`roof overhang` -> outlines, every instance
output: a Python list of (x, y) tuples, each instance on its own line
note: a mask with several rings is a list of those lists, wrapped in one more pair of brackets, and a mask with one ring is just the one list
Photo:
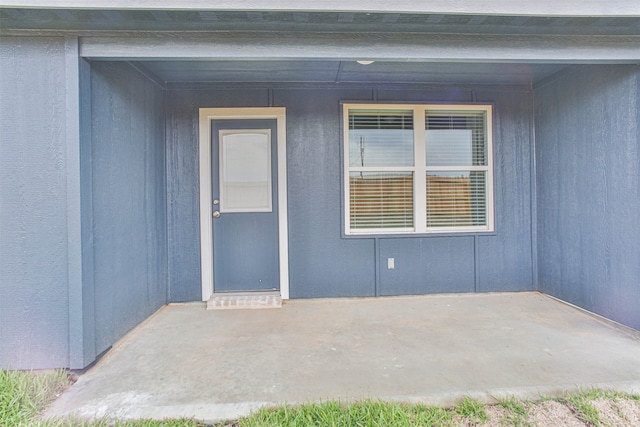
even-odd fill
[(392, 2), (385, 0), (352, 0), (348, 2), (341, 0), (270, 0), (266, 1), (254, 0), (217, 0), (213, 2), (209, 0), (30, 0), (0, 0), (0, 7), (31, 8), (91, 9), (114, 10), (183, 10), (222, 11), (227, 10), (250, 11), (254, 10), (262, 11), (339, 12), (413, 13), (430, 14), (510, 15), (533, 16), (640, 16), (640, 2), (633, 0), (583, 0), (579, 1), (563, 0), (538, 0), (534, 1), (488, 0), (481, 1), (473, 0), (396, 0)]
[[(0, 0), (0, 33), (9, 36), (65, 36), (77, 41), (81, 57), (97, 61), (126, 61), (155, 75), (162, 83), (209, 82), (332, 82), (449, 83), (532, 84), (572, 64), (640, 64), (640, 3), (636, 0), (585, 1), (540, 0), (533, 2), (516, 2), (512, 0), (389, 1), (367, 0), (339, 1), (296, 0), (243, 1), (235, 0), (23, 0)], [(373, 66), (358, 66), (357, 59), (375, 60)]]
[(120, 60), (188, 60), (294, 60), (348, 60), (365, 59), (378, 61), (413, 62), (512, 63), (516, 62), (533, 63), (640, 63), (640, 36), (516, 36), (441, 34), (402, 34), (300, 33), (225, 32), (221, 33), (166, 34), (143, 37), (89, 37), (81, 39), (80, 54), (84, 57), (95, 59)]

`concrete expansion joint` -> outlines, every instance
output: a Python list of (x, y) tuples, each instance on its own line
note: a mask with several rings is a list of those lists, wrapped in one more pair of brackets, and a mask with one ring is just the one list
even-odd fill
[(207, 309), (210, 310), (235, 309), (247, 309), (270, 308), (278, 308), (282, 307), (282, 297), (277, 293), (268, 292), (270, 293), (263, 293), (215, 294), (207, 301)]

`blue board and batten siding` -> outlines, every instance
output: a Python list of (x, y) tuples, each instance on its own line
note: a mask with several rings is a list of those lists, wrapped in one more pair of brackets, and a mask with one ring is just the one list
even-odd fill
[(65, 38), (2, 37), (0, 43), (0, 279), (0, 367), (16, 369), (66, 367), (69, 362), (68, 208), (67, 179), (67, 171), (72, 160), (67, 159), (65, 72)]
[[(287, 107), (287, 134), (290, 290), (292, 298), (417, 294), (447, 292), (521, 291), (534, 289), (534, 272), (532, 251), (531, 166), (531, 91), (525, 87), (504, 88), (490, 87), (475, 88), (417, 87), (398, 88), (377, 86), (307, 88), (219, 89), (213, 87), (200, 86), (196, 89), (172, 88), (167, 94), (168, 209), (170, 281), (171, 301), (197, 300), (200, 294), (199, 236), (197, 175), (198, 171), (198, 108), (205, 107), (276, 106)], [(381, 102), (481, 102), (495, 103), (494, 134), (496, 231), (489, 235), (470, 236), (379, 238), (344, 238), (342, 218), (341, 101), (370, 101), (374, 99)], [(395, 270), (386, 270), (386, 257), (395, 257)]]
[(165, 145), (164, 140), (164, 89), (127, 63), (107, 63), (95, 62), (91, 68), (91, 164), (83, 166), (91, 168), (92, 182), (93, 265), (95, 297), (95, 337), (96, 353), (101, 353), (127, 332), (167, 302), (168, 289), (167, 270)]
[(640, 330), (640, 67), (636, 65), (622, 66), (587, 66), (545, 82), (535, 89), (536, 105), (538, 248), (540, 290)]
[(171, 302), (192, 301), (201, 300), (199, 195), (198, 158), (198, 108), (202, 106), (212, 107), (264, 106), (268, 101), (268, 93), (267, 89), (246, 91), (225, 91), (213, 92), (201, 89), (192, 91), (167, 91), (165, 95), (166, 103), (167, 197), (167, 218), (169, 297)]
[(83, 368), (129, 330), (167, 302), (166, 203), (163, 90), (128, 64), (89, 64), (78, 58), (77, 38), (3, 37), (0, 44), (0, 368), (31, 369), (66, 367)]
[[(83, 367), (164, 303), (201, 299), (198, 170), (198, 108), (203, 107), (243, 107), (282, 106), (287, 108), (287, 140), (290, 290), (292, 298), (534, 290), (538, 289), (636, 328), (640, 328), (640, 229), (636, 213), (640, 211), (640, 72), (637, 65), (584, 66), (548, 79), (532, 89), (526, 86), (361, 85), (234, 85), (171, 85), (168, 89), (129, 63), (79, 61), (77, 38), (3, 37), (0, 41), (1, 70), (0, 125), (0, 368)], [(492, 103), (494, 107), (494, 181), (495, 233), (420, 237), (344, 237), (343, 230), (341, 135), (341, 101)], [(386, 270), (386, 258), (395, 257), (395, 270)]]

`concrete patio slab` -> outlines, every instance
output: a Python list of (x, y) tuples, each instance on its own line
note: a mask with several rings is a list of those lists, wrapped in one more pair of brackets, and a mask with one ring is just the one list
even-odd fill
[(346, 401), (367, 398), (450, 405), (467, 394), (488, 403), (502, 396), (533, 397), (593, 386), (640, 393), (640, 335), (635, 331), (614, 324), (538, 293), (485, 294), (357, 299), (292, 300), (275, 310), (236, 310), (206, 311), (204, 303), (166, 306), (125, 337), (51, 406), (47, 416), (138, 418), (192, 417), (206, 421), (236, 418), (262, 406), (335, 399)]

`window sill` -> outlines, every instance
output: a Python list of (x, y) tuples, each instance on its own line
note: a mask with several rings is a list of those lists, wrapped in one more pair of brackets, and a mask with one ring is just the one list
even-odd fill
[(448, 238), (455, 237), (496, 236), (498, 232), (494, 231), (476, 231), (454, 232), (443, 232), (415, 233), (411, 232), (389, 233), (383, 233), (375, 234), (371, 233), (367, 234), (347, 234), (342, 231), (342, 239), (374, 239), (419, 238), (437, 238), (446, 237)]

